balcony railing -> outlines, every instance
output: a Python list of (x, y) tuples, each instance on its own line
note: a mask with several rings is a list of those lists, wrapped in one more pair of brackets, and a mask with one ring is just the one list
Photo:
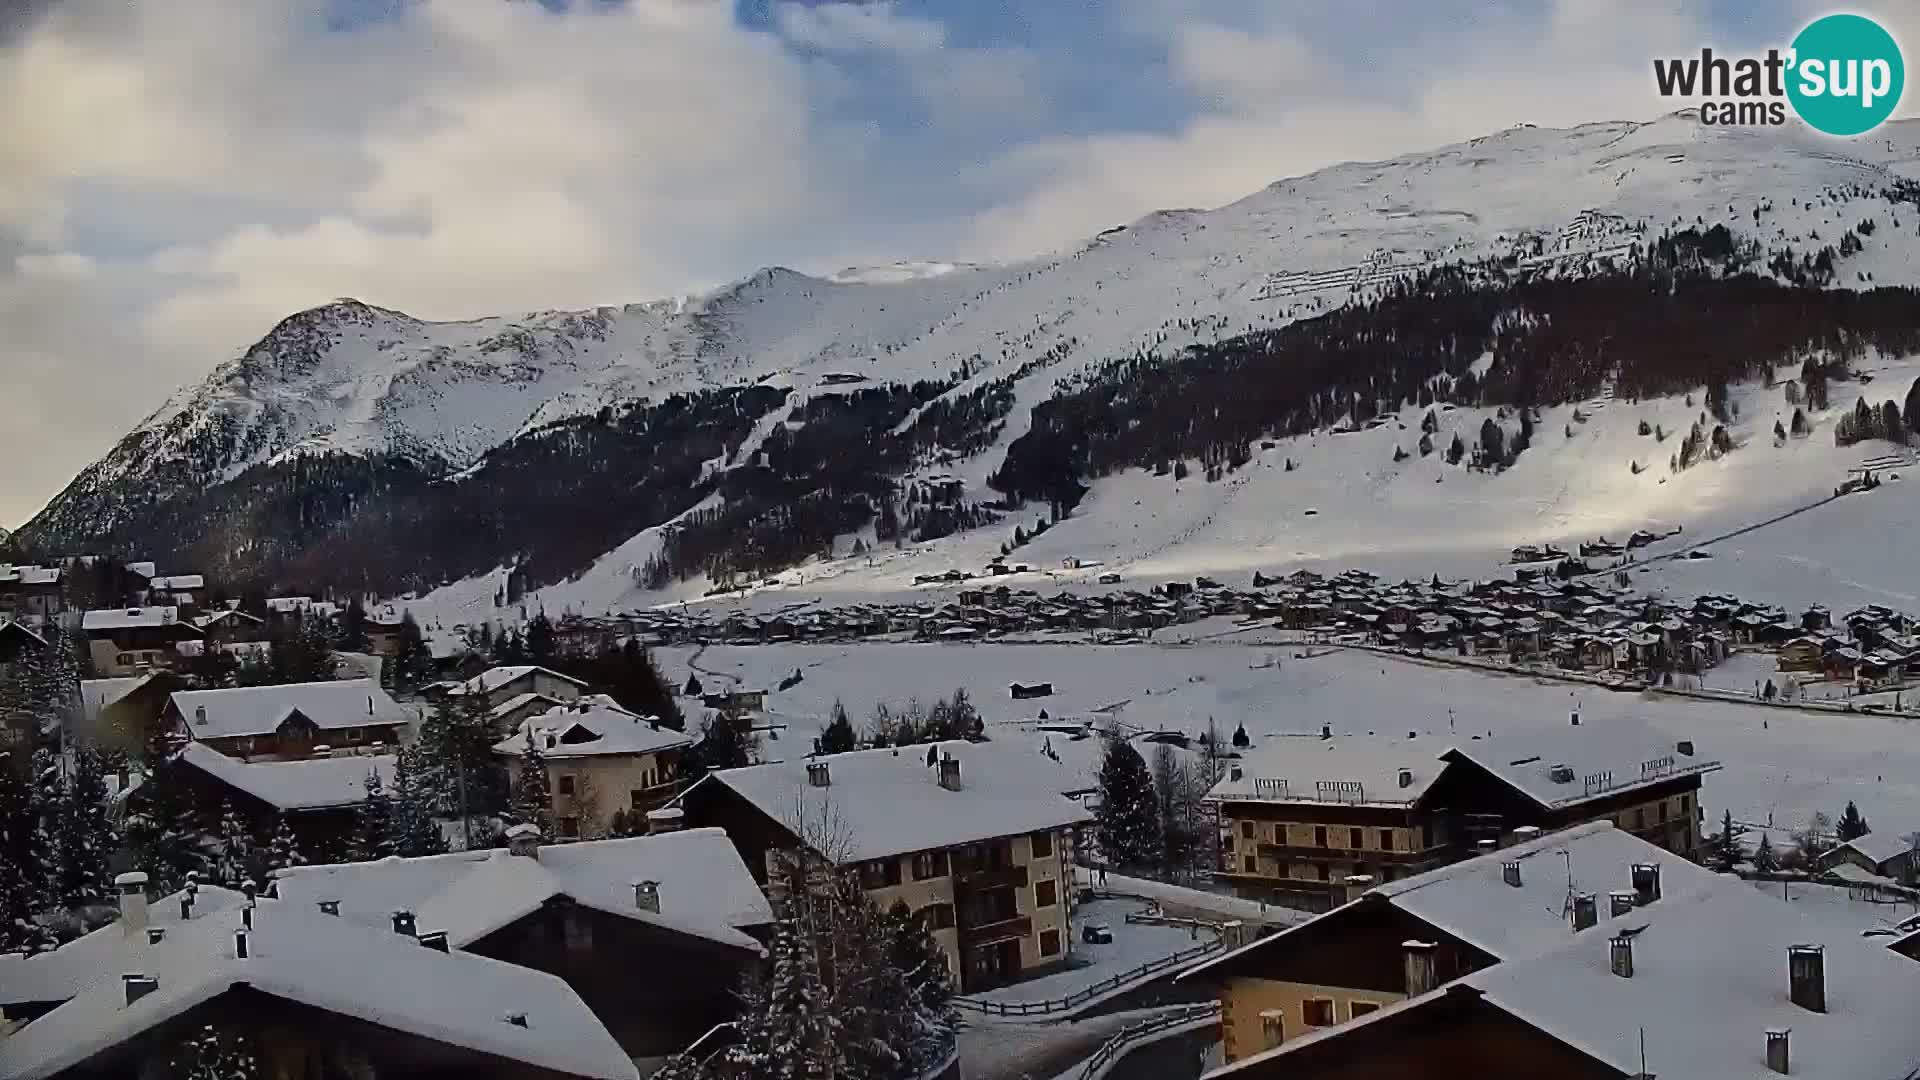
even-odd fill
[(990, 916), (991, 921), (972, 923), (963, 921), (959, 927), (963, 945), (968, 946), (984, 945), (1011, 939), (1021, 939), (1031, 936), (1031, 917), (1024, 915), (1016, 915), (1011, 917), (995, 918)]
[(961, 867), (957, 875), (959, 882), (964, 889), (979, 890), (1007, 887), (1025, 888), (1029, 882), (1028, 868), (1024, 865), (969, 868)]

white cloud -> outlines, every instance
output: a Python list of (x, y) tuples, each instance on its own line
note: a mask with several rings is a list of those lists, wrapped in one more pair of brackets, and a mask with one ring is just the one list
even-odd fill
[(800, 3), (782, 3), (776, 10), (776, 19), (784, 35), (796, 44), (824, 51), (855, 51), (876, 49), (902, 53), (926, 53), (940, 48), (946, 41), (945, 27), (939, 22), (902, 14), (891, 3), (854, 3), (811, 5)]

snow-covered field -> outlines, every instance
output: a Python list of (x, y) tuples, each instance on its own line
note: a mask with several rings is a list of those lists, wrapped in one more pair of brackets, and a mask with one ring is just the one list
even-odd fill
[[(898, 706), (914, 695), (927, 702), (964, 686), (990, 725), (1029, 718), (1042, 706), (1055, 718), (1118, 705), (1117, 717), (1130, 726), (1198, 731), (1212, 718), (1226, 733), (1242, 722), (1255, 741), (1316, 734), (1324, 723), (1341, 736), (1403, 736), (1411, 730), (1444, 739), (1567, 724), (1576, 707), (1589, 725), (1632, 718), (1697, 745), (1699, 755), (1725, 766), (1706, 778), (1701, 801), (1711, 822), (1729, 808), (1737, 820), (1772, 827), (1778, 839), (1819, 811), (1834, 816), (1852, 799), (1879, 829), (1920, 830), (1920, 732), (1907, 721), (1861, 714), (1817, 713), (1614, 691), (1523, 676), (1491, 674), (1352, 650), (1299, 660), (1291, 649), (1231, 645), (1099, 646), (860, 644), (847, 646), (713, 647), (700, 656), (700, 666), (769, 690), (798, 667), (805, 677), (799, 685), (769, 695), (769, 706), (800, 727), (796, 717), (824, 718), (838, 699), (859, 723), (882, 700)], [(1009, 682), (1054, 682), (1053, 698), (1015, 702), (1007, 695)], [(664, 649), (656, 654), (670, 680), (685, 680), (690, 649)], [(795, 730), (766, 750), (773, 755), (804, 753), (808, 731)], [(996, 726), (994, 738), (1025, 738), (1039, 751), (1040, 737)], [(1277, 653), (1279, 667), (1261, 667)]]

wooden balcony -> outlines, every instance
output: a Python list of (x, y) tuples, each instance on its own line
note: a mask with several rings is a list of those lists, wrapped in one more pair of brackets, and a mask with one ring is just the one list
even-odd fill
[(1030, 937), (1032, 932), (1030, 916), (1018, 915), (980, 924), (960, 923), (960, 941), (963, 948), (992, 944), (1002, 941)]
[(1003, 867), (959, 868), (956, 876), (961, 888), (976, 891), (1007, 887), (1025, 888), (1029, 882), (1028, 868), (1023, 864)]

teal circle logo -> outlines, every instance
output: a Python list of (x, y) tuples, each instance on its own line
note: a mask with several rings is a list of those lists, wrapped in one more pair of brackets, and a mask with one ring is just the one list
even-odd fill
[(1833, 136), (1855, 136), (1871, 130), (1886, 120), (1900, 102), (1904, 88), (1904, 63), (1896, 40), (1874, 20), (1851, 14), (1836, 14), (1823, 17), (1803, 28), (1792, 43), (1791, 67), (1787, 89), (1789, 100), (1802, 120), (1817, 130)]

